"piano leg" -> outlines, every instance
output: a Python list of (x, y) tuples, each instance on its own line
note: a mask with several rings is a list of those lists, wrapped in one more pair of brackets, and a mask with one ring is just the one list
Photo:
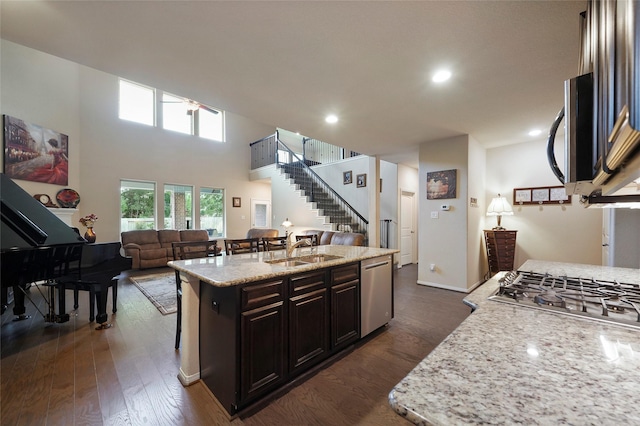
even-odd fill
[(0, 315), (4, 314), (4, 313), (8, 307), (8, 288), (3, 286), (0, 290), (0, 298), (1, 310)]
[(13, 313), (17, 317), (12, 321), (19, 321), (26, 320), (32, 317), (26, 314), (25, 303), (25, 292), (27, 287), (23, 285), (14, 285), (13, 288), (14, 298), (14, 302)]
[[(112, 324), (107, 322), (108, 318), (106, 311), (107, 300), (109, 287), (113, 287), (113, 292), (117, 291), (116, 286), (112, 285), (114, 281), (112, 280), (111, 282), (103, 283), (96, 285), (95, 297), (98, 313), (96, 317), (96, 322), (100, 323), (96, 330), (100, 330), (105, 329), (112, 327)], [(115, 300), (114, 302), (114, 313), (115, 311)], [(117, 286), (117, 279), (115, 282)]]

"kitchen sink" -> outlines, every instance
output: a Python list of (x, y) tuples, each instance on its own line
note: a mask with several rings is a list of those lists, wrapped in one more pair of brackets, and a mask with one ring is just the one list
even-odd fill
[(287, 258), (273, 259), (264, 261), (265, 263), (274, 264), (279, 264), (283, 266), (299, 266), (328, 261), (337, 259), (342, 258), (342, 256), (323, 254), (312, 254), (314, 255), (309, 255)]
[(298, 259), (301, 261), (309, 263), (315, 263), (327, 261), (342, 258), (342, 256), (323, 254), (316, 254), (312, 255), (300, 256)]

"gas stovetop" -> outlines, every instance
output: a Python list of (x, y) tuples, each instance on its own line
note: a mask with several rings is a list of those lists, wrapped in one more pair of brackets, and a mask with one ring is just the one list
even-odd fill
[(546, 309), (565, 314), (580, 316), (640, 328), (640, 285), (582, 278), (574, 278), (529, 272), (517, 271), (511, 271), (499, 280), (500, 286), (497, 293), (489, 298), (495, 301), (517, 304), (523, 306)]

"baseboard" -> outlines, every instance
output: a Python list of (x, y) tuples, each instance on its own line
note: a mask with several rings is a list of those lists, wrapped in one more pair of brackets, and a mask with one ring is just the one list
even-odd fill
[(178, 376), (177, 376), (182, 385), (185, 387), (189, 386), (199, 381), (200, 379), (200, 372), (198, 372), (189, 376), (188, 376), (183, 372), (182, 368), (180, 368)]
[(462, 289), (458, 287), (454, 287), (432, 282), (418, 280), (416, 284), (422, 285), (450, 290), (459, 292), (464, 293), (468, 293), (471, 291), (467, 289)]

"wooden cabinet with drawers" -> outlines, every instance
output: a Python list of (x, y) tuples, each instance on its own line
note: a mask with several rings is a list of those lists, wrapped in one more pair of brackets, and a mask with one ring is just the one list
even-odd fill
[(514, 266), (514, 259), (516, 243), (516, 235), (517, 231), (501, 230), (485, 230), (484, 233), (488, 260), (489, 268), (489, 276), (501, 271), (513, 270)]

